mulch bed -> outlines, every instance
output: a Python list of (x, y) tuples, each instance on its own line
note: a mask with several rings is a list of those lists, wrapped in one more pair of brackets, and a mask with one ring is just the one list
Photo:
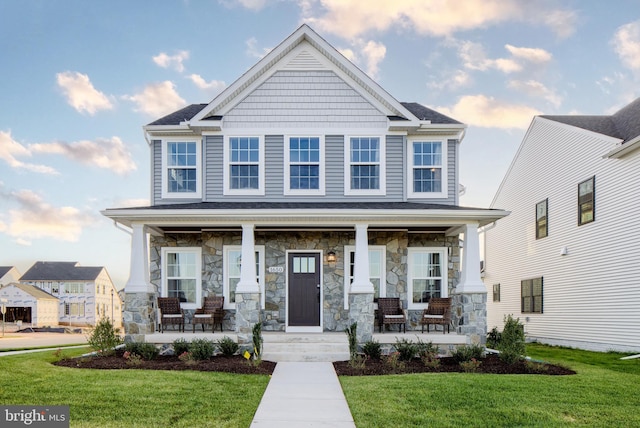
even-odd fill
[[(276, 363), (268, 361), (262, 361), (258, 366), (238, 355), (233, 357), (215, 356), (207, 360), (187, 362), (182, 361), (176, 356), (159, 356), (155, 359), (150, 361), (141, 360), (139, 365), (132, 364), (123, 357), (123, 351), (118, 351), (114, 356), (92, 356), (63, 359), (53, 364), (60, 366), (74, 368), (105, 369), (183, 370), (208, 371), (244, 374), (254, 374), (269, 375), (273, 373)], [(416, 373), (463, 372), (463, 368), (451, 357), (440, 358), (440, 363), (437, 368), (427, 367), (418, 359), (403, 363), (403, 367), (390, 365), (384, 358), (380, 360), (367, 360), (363, 367), (355, 367), (347, 361), (334, 362), (334, 367), (338, 375), (347, 376), (361, 376)], [(520, 362), (510, 365), (506, 364), (495, 355), (489, 355), (481, 360), (477, 373), (567, 375), (576, 373), (566, 367), (543, 363), (537, 363), (533, 365)]]

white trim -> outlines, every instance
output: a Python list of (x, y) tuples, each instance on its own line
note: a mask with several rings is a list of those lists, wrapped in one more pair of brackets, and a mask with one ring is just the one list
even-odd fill
[[(432, 198), (448, 198), (448, 190), (447, 186), (448, 180), (448, 139), (436, 138), (425, 136), (409, 136), (407, 139), (406, 177), (407, 187), (407, 196), (409, 199)], [(441, 164), (439, 167), (441, 170), (441, 192), (414, 192), (414, 183), (413, 179), (414, 163), (413, 143), (417, 142), (426, 142), (441, 143)]]
[[(386, 285), (386, 245), (369, 245), (369, 258), (370, 278), (378, 278), (380, 281), (379, 297), (386, 297), (387, 286)], [(344, 276), (343, 280), (344, 288), (344, 302), (343, 307), (345, 310), (349, 309), (349, 294), (351, 281), (350, 272), (350, 262), (351, 254), (355, 252), (355, 245), (344, 245)], [(379, 277), (371, 277), (371, 252), (381, 252), (380, 275)]]
[[(264, 135), (242, 135), (230, 134), (228, 135), (224, 135), (223, 144), (223, 195), (265, 195), (265, 139)], [(230, 159), (230, 138), (258, 138), (259, 148), (259, 156), (258, 165), (259, 169), (258, 176), (259, 184), (257, 189), (230, 189), (230, 164), (232, 163)]]
[[(242, 251), (242, 245), (223, 245), (223, 294), (225, 299), (224, 304), (225, 309), (235, 310), (236, 306), (235, 302), (231, 302), (229, 282), (230, 276), (228, 270), (229, 251), (238, 251), (241, 255)], [(255, 245), (255, 250), (258, 254), (259, 271), (257, 277), (260, 288), (261, 300), (261, 308), (265, 309), (265, 245)], [(240, 279), (240, 275), (236, 278)]]
[[(286, 274), (285, 285), (285, 331), (289, 333), (323, 333), (323, 322), (324, 292), (323, 263), (324, 257), (323, 250), (309, 250), (297, 249), (295, 250), (286, 250), (285, 255), (285, 270)], [(314, 253), (319, 255), (320, 265), (319, 271), (320, 281), (319, 324), (319, 326), (289, 326), (289, 255), (294, 253)]]
[(407, 295), (408, 309), (423, 309), (427, 307), (429, 303), (413, 303), (413, 277), (414, 269), (412, 255), (420, 253), (439, 253), (441, 256), (441, 297), (448, 297), (448, 251), (446, 247), (409, 247), (407, 253)]
[[(386, 195), (386, 139), (384, 135), (351, 134), (344, 137), (344, 195)], [(351, 138), (378, 138), (379, 142), (379, 162), (364, 162), (355, 164), (377, 164), (379, 167), (379, 189), (351, 189)]]
[[(284, 135), (284, 175), (284, 195), (291, 196), (299, 195), (304, 196), (314, 195), (315, 196), (325, 196), (325, 135), (315, 133), (313, 134), (303, 135), (299, 134), (291, 135)], [(290, 138), (319, 138), (319, 154), (320, 158), (318, 163), (319, 165), (319, 189), (290, 189)], [(308, 162), (308, 164), (312, 164), (312, 162)]]
[(195, 262), (195, 278), (196, 282), (195, 286), (196, 290), (196, 303), (181, 303), (181, 308), (186, 309), (196, 309), (202, 306), (202, 247), (161, 247), (161, 283), (161, 296), (165, 297), (168, 296), (167, 271), (167, 253), (192, 253), (196, 255)]
[[(178, 137), (166, 138), (160, 138), (161, 144), (161, 156), (162, 160), (161, 181), (161, 197), (164, 199), (202, 199), (203, 175), (202, 142), (202, 138), (198, 137)], [(168, 151), (168, 144), (178, 142), (195, 143), (196, 149), (196, 163), (195, 167), (196, 175), (196, 192), (168, 192), (168, 176), (167, 172), (169, 168), (167, 161)]]

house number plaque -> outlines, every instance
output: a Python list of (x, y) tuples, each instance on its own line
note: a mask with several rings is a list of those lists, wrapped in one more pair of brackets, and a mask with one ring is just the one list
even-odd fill
[(268, 267), (268, 272), (271, 273), (283, 273), (284, 271), (284, 267), (280, 266), (272, 266)]

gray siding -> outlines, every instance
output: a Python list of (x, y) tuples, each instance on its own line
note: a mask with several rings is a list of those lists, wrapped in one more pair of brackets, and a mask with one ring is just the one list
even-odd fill
[(152, 202), (154, 205), (162, 202), (162, 198), (162, 145), (160, 140), (152, 140), (152, 151), (151, 149), (152, 157), (151, 161), (152, 165), (152, 187), (151, 192), (152, 198)]
[(266, 164), (265, 177), (265, 194), (269, 200), (277, 200), (277, 198), (282, 198), (284, 190), (284, 137), (281, 135), (267, 135), (265, 138), (265, 160)]
[(406, 157), (405, 153), (406, 139), (402, 136), (394, 135), (386, 137), (386, 196), (385, 200), (402, 201), (405, 195), (405, 168), (404, 166)]
[(325, 136), (325, 193), (327, 198), (335, 198), (342, 199), (344, 192), (344, 161), (345, 139), (343, 135), (337, 135), (333, 136)]
[(222, 196), (223, 192), (223, 161), (223, 136), (218, 135), (214, 136), (207, 136), (204, 138), (203, 157), (205, 161), (204, 170), (204, 186), (203, 193), (205, 201), (214, 201)]

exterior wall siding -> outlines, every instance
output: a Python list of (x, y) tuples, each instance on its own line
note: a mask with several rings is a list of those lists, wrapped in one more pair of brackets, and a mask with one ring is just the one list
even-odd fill
[(152, 176), (151, 192), (153, 204), (161, 203), (162, 199), (162, 146), (160, 140), (152, 140), (151, 154)]
[[(488, 291), (488, 327), (502, 328), (504, 315), (511, 314), (522, 321), (529, 338), (551, 343), (604, 351), (609, 349), (640, 350), (640, 313), (637, 309), (640, 299), (640, 266), (637, 262), (640, 258), (640, 229), (637, 225), (637, 184), (640, 180), (640, 156), (637, 152), (622, 159), (602, 158), (615, 145), (613, 140), (537, 117), (532, 125), (492, 205), (513, 212), (486, 233), (486, 268), (484, 280)], [(543, 277), (543, 314), (522, 314), (520, 306), (520, 280)], [(595, 221), (578, 227), (577, 198), (578, 183), (595, 175)], [(548, 198), (548, 237), (535, 240), (535, 204)], [(493, 284), (500, 284), (501, 302), (493, 302), (491, 296)], [(569, 254), (561, 255), (560, 250), (565, 247)]]

